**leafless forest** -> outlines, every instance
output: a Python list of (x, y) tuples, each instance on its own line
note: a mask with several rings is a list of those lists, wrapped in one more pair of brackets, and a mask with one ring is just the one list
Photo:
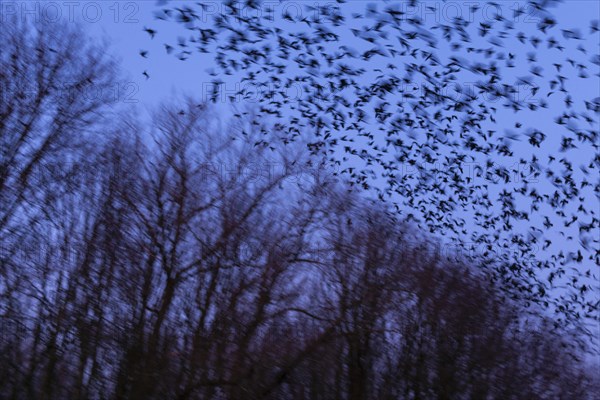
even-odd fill
[(510, 298), (490, 271), (478, 269), (474, 262), (436, 252), (433, 241), (353, 189), (331, 169), (297, 145), (297, 151), (255, 144), (262, 121), (250, 112), (246, 120), (218, 120), (208, 105), (189, 99), (167, 100), (148, 122), (111, 108), (108, 99), (79, 95), (87, 88), (109, 86), (120, 72), (104, 48), (73, 27), (14, 24), (0, 29), (0, 245), (0, 399), (314, 399), (592, 399), (595, 372), (577, 343), (579, 333), (555, 325), (550, 315), (536, 310), (539, 305)]

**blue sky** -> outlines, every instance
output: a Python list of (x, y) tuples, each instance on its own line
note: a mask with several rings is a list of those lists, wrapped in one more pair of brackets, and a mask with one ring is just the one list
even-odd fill
[[(94, 34), (105, 35), (112, 39), (114, 52), (122, 61), (123, 69), (128, 76), (122, 84), (128, 89), (122, 93), (121, 101), (134, 100), (142, 110), (152, 107), (174, 95), (191, 94), (199, 98), (206, 98), (212, 86), (209, 71), (212, 67), (212, 55), (193, 53), (187, 61), (181, 61), (172, 55), (166, 55), (164, 43), (175, 44), (179, 35), (185, 37), (186, 33), (180, 25), (171, 22), (157, 21), (152, 17), (159, 9), (154, 1), (134, 2), (102, 3), (102, 15), (98, 22), (83, 22)], [(460, 14), (466, 16), (470, 7), (477, 5), (481, 8), (471, 16), (474, 22), (490, 20), (498, 9), (504, 16), (512, 17), (517, 29), (529, 33), (535, 32), (539, 16), (531, 8), (517, 18), (511, 15), (514, 9), (525, 6), (526, 2), (499, 2), (499, 9), (484, 2), (454, 1), (425, 1), (416, 9), (406, 9), (409, 14), (421, 16), (426, 22), (432, 22)], [(587, 38), (590, 20), (600, 18), (600, 3), (592, 0), (576, 0), (560, 4), (555, 10), (555, 15), (558, 19), (560, 28), (578, 28)], [(519, 114), (517, 119), (525, 126), (532, 126), (547, 133), (549, 137), (548, 148), (560, 139), (553, 118), (562, 106), (562, 99), (556, 97), (548, 111)], [(280, 18), (285, 11), (292, 13), (308, 13), (303, 9), (306, 4), (314, 5), (318, 2), (303, 1), (299, 2), (288, 1), (284, 3), (265, 2), (265, 14), (273, 6), (274, 25), (286, 26), (284, 21)], [(574, 98), (588, 99), (598, 97), (597, 79), (571, 79), (567, 87)], [(231, 106), (241, 106), (243, 101), (232, 103), (226, 97), (239, 90), (244, 84), (235, 77), (221, 77), (225, 82), (221, 93), (223, 114), (227, 115)], [(557, 56), (556, 51), (539, 50), (538, 61), (547, 68), (552, 68), (552, 63), (562, 61), (553, 59)], [(516, 143), (513, 147), (515, 155), (511, 161), (517, 162), (520, 156), (530, 158), (531, 148), (525, 143)], [(344, 11), (362, 11), (366, 5), (376, 2), (351, 1), (342, 6)], [(589, 51), (587, 58), (598, 51), (598, 35), (584, 41)], [(205, 2), (210, 5), (207, 15), (222, 11), (222, 2)], [(506, 127), (512, 127), (515, 116), (506, 112)], [(152, 40), (143, 28), (152, 28), (158, 32)], [(582, 55), (573, 49), (577, 43), (571, 42), (571, 49), (565, 50), (565, 54), (572, 50), (574, 58)], [(510, 51), (526, 53), (532, 49), (506, 48)], [(592, 149), (581, 149), (587, 159)], [(148, 51), (147, 58), (140, 56), (140, 50)], [(349, 45), (361, 45), (355, 41), (349, 37)], [(147, 80), (142, 74), (145, 70), (151, 78)], [(529, 96), (527, 88), (523, 88), (523, 96)], [(532, 101), (543, 97), (540, 91)], [(175, 6), (186, 2), (171, 2)], [(557, 31), (557, 39), (563, 39)], [(332, 2), (321, 2), (317, 4), (329, 4)], [(96, 19), (92, 15), (87, 21)], [(539, 154), (544, 155), (544, 147)]]
[[(172, 43), (185, 34), (180, 25), (153, 19), (154, 14), (160, 9), (156, 0), (138, 1), (35, 1), (17, 2), (5, 1), (0, 11), (6, 16), (16, 11), (25, 18), (41, 18), (52, 21), (60, 16), (62, 20), (79, 21), (94, 35), (105, 36), (111, 40), (114, 54), (121, 59), (123, 69), (129, 76), (123, 84), (132, 83), (121, 97), (123, 101), (136, 100), (142, 105), (155, 105), (170, 95), (183, 93), (201, 95), (207, 92), (211, 79), (207, 72), (211, 65), (210, 55), (193, 54), (186, 63), (166, 54), (164, 43)], [(468, 16), (468, 8), (477, 5), (481, 8), (470, 17), (474, 21), (485, 21), (492, 18), (498, 8), (476, 1), (424, 1), (415, 9), (411, 9), (402, 1), (409, 15), (419, 15), (427, 22), (443, 20), (456, 15)], [(555, 13), (562, 26), (579, 28), (582, 32), (587, 33), (590, 20), (600, 18), (600, 3), (594, 0), (571, 0), (558, 6)], [(333, 4), (333, 1), (284, 1), (266, 1), (264, 14), (270, 12), (268, 7), (273, 7), (274, 25), (285, 22), (280, 18), (284, 12), (311, 15), (304, 9), (304, 5)], [(529, 29), (533, 32), (538, 15), (530, 9), (513, 21), (525, 32)], [(525, 1), (501, 1), (499, 9), (503, 16), (510, 15), (517, 6), (526, 6)], [(363, 10), (365, 5), (377, 2), (352, 0), (342, 6), (344, 11)], [(222, 1), (204, 1), (212, 7), (206, 11), (207, 17), (222, 10)], [(225, 82), (225, 90), (232, 91), (241, 86), (240, 82)], [(144, 26), (155, 29), (158, 33), (152, 41), (144, 30)], [(581, 87), (573, 87), (574, 91), (590, 89), (589, 85), (584, 82)], [(147, 60), (139, 55), (140, 50), (149, 51)], [(185, 4), (185, 1), (172, 1), (169, 5)], [(151, 78), (147, 80), (141, 74), (146, 70)], [(426, 7), (433, 7), (433, 11)]]
[[(210, 54), (193, 54), (186, 63), (166, 54), (164, 43), (175, 43), (178, 36), (187, 36), (181, 26), (173, 23), (155, 20), (153, 15), (160, 10), (157, 0), (137, 1), (28, 1), (22, 2), (4, 1), (0, 10), (0, 16), (17, 13), (24, 18), (41, 18), (49, 21), (58, 20), (78, 21), (94, 36), (110, 38), (112, 51), (122, 62), (123, 71), (128, 75), (122, 83), (124, 88), (119, 99), (124, 102), (138, 102), (141, 106), (155, 105), (170, 95), (184, 93), (202, 97), (209, 91), (211, 78), (207, 72), (213, 61)], [(491, 20), (498, 9), (503, 16), (510, 16), (515, 8), (526, 6), (526, 1), (501, 1), (499, 8), (480, 1), (424, 1), (415, 9), (409, 9), (406, 1), (396, 2), (404, 6), (408, 16), (417, 14), (427, 22), (446, 20), (455, 15), (467, 16), (475, 22)], [(572, 0), (560, 4), (555, 11), (561, 27), (575, 27), (587, 35), (590, 20), (600, 18), (600, 3), (594, 0)], [(264, 1), (264, 14), (272, 12), (274, 18), (273, 25), (285, 26), (282, 16), (285, 12), (310, 16), (310, 12), (303, 9), (307, 5), (333, 5), (334, 1), (282, 1)], [(539, 16), (533, 9), (526, 9), (525, 14), (512, 19), (520, 30), (533, 32)], [(341, 6), (347, 12), (364, 10), (364, 6), (378, 2), (352, 0)], [(204, 1), (210, 6), (206, 13), (206, 18), (223, 11), (223, 1)], [(574, 92), (587, 92), (597, 89), (582, 80), (570, 89)], [(224, 92), (231, 92), (241, 87), (241, 82), (225, 80)], [(144, 26), (155, 29), (158, 33), (152, 41), (144, 30)], [(471, 15), (467, 10), (475, 4), (480, 8)], [(187, 1), (170, 1), (169, 6), (174, 7)], [(148, 51), (148, 58), (144, 58), (138, 53), (142, 50)], [(147, 80), (142, 74), (146, 70), (151, 78)]]
[[(110, 1), (2, 2), (0, 10), (0, 18), (16, 12), (24, 18), (41, 18), (51, 21), (58, 20), (79, 21), (92, 36), (109, 38), (113, 55), (121, 60), (123, 79), (115, 84), (116, 107), (133, 107), (143, 115), (156, 106), (172, 97), (189, 94), (199, 99), (206, 98), (212, 86), (209, 72), (213, 66), (212, 55), (193, 52), (187, 61), (181, 61), (165, 51), (165, 43), (173, 45), (179, 36), (188, 36), (181, 25), (171, 22), (157, 21), (153, 15), (160, 10), (156, 1)], [(499, 8), (483, 2), (469, 1), (424, 1), (415, 9), (405, 9), (409, 15), (418, 15), (428, 23), (446, 20), (456, 15), (468, 16), (470, 7), (475, 5), (480, 8), (471, 17), (474, 22), (490, 20), (496, 12), (513, 19), (518, 30), (528, 33), (534, 33), (539, 16), (531, 9), (526, 9), (524, 14), (515, 18), (512, 10), (527, 5), (524, 1), (499, 1)], [(588, 38), (582, 42), (589, 50), (585, 56), (575, 48), (580, 42), (566, 41), (569, 46), (558, 60), (556, 51), (538, 50), (538, 62), (549, 70), (554, 62), (564, 62), (564, 57), (588, 59), (594, 54), (598, 54), (599, 46), (598, 34), (589, 37), (589, 21), (600, 18), (600, 2), (593, 0), (576, 0), (565, 2), (557, 6), (554, 11), (559, 23), (558, 29), (576, 28)], [(562, 99), (555, 96), (550, 100), (550, 107), (548, 111), (519, 114), (517, 119), (525, 126), (534, 127), (547, 133), (549, 140), (536, 154), (542, 159), (556, 147), (561, 135), (552, 119), (562, 108)], [(305, 5), (334, 4), (328, 1), (265, 1), (264, 12), (272, 12), (274, 26), (292, 29), (283, 19), (284, 12), (305, 14)], [(567, 87), (574, 100), (589, 99), (600, 96), (599, 82), (597, 76), (590, 79), (571, 79)], [(237, 91), (244, 85), (237, 76), (224, 79), (223, 100), (218, 107), (224, 117), (230, 115), (232, 106), (238, 107), (246, 105), (242, 102), (231, 104), (226, 96)], [(576, 240), (567, 243), (558, 230), (544, 232), (545, 236), (555, 242), (558, 247), (550, 250), (576, 251), (581, 246), (574, 228)], [(526, 143), (513, 143), (515, 157), (498, 161), (508, 168), (521, 157), (530, 159), (533, 149)], [(377, 3), (373, 1), (349, 1), (342, 7), (344, 12), (363, 11), (366, 5)], [(572, 160), (577, 168), (578, 161), (592, 159), (593, 149), (578, 149)], [(207, 17), (223, 10), (221, 1), (208, 1)], [(515, 116), (511, 113), (498, 114), (502, 119), (501, 128), (513, 127)], [(513, 47), (508, 42), (506, 51), (524, 54), (531, 49)], [(589, 208), (598, 211), (598, 198), (589, 194)], [(348, 45), (361, 47), (360, 42), (348, 34)], [(553, 189), (543, 182), (532, 183), (543, 191)], [(158, 31), (152, 40), (143, 28), (150, 28)], [(473, 217), (466, 212), (456, 214), (468, 220)], [(492, 187), (489, 191), (499, 191), (507, 186)], [(542, 257), (552, 254), (540, 251), (538, 255)], [(170, 2), (173, 7), (187, 2)], [(553, 35), (564, 41), (558, 30)], [(147, 58), (140, 56), (141, 51), (147, 52)], [(526, 226), (515, 228), (526, 230)], [(407, 2), (400, 2), (405, 8)], [(143, 73), (148, 73), (148, 80)], [(545, 96), (538, 92), (540, 98)]]

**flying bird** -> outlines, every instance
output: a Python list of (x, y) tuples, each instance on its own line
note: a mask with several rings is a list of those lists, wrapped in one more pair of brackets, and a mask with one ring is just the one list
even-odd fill
[(149, 34), (152, 40), (154, 38), (157, 32), (156, 30), (150, 28), (144, 27), (144, 29), (143, 30)]

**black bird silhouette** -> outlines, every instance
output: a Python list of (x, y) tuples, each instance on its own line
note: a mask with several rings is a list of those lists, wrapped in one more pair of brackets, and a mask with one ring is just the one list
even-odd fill
[(156, 30), (150, 28), (144, 27), (144, 31), (148, 33), (152, 39), (154, 38), (157, 32), (156, 31)]

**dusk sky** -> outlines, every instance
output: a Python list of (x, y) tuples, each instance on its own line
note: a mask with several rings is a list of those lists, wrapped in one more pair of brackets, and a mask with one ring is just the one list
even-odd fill
[(600, 381), (600, 0), (461, 1), (265, 0), (0, 1), (0, 398), (19, 400), (109, 399), (114, 400), (506, 400), (597, 399)]
[[(169, 56), (165, 50), (165, 44), (175, 45), (179, 37), (188, 37), (189, 33), (180, 25), (155, 19), (155, 15), (160, 15), (160, 5), (153, 1), (135, 2), (124, 1), (116, 3), (101, 3), (101, 17), (88, 17), (99, 22), (83, 22), (86, 27), (100, 38), (103, 34), (111, 39), (115, 54), (121, 58), (125, 76), (120, 101), (127, 102), (131, 100), (142, 114), (172, 96), (191, 95), (197, 99), (208, 99), (213, 86), (209, 72), (214, 71), (214, 55), (194, 52), (184, 62), (178, 59), (175, 52)], [(412, 8), (405, 2), (398, 3), (407, 12), (407, 17), (419, 16), (428, 24), (447, 21), (458, 15), (476, 22), (492, 21), (496, 12), (514, 22), (516, 29), (527, 34), (534, 34), (541, 19), (540, 13), (523, 2), (500, 2), (496, 5), (483, 2), (441, 1), (425, 1)], [(553, 34), (559, 39), (564, 39), (559, 29), (574, 29), (582, 34), (583, 40), (564, 41), (566, 49), (561, 53), (542, 44), (537, 52), (537, 61), (548, 74), (553, 68), (553, 64), (570, 57), (584, 61), (591, 60), (600, 45), (598, 34), (590, 34), (589, 27), (592, 20), (600, 18), (600, 3), (592, 0), (577, 0), (562, 3), (552, 10), (559, 23)], [(525, 143), (517, 141), (511, 147), (515, 153), (513, 157), (496, 161), (510, 170), (522, 158), (529, 160), (534, 153), (540, 160), (559, 146), (561, 134), (553, 120), (563, 107), (562, 98), (556, 94), (548, 99), (550, 107), (546, 110), (515, 114), (511, 111), (500, 110), (498, 131), (513, 129), (514, 122), (546, 132), (548, 139), (536, 153)], [(257, 92), (253, 86), (240, 81), (241, 77), (218, 75), (223, 82), (219, 94), (218, 108), (225, 119), (232, 114), (232, 109), (238, 109), (248, 105), (258, 107), (261, 94), (256, 94), (251, 101), (244, 100), (238, 95), (233, 103), (229, 98), (243, 88)], [(272, 26), (294, 29), (283, 17), (287, 13), (311, 16), (304, 6), (335, 3), (286, 1), (282, 2), (264, 2), (263, 9), (264, 14), (273, 13)], [(598, 97), (598, 76), (588, 79), (570, 78), (567, 87), (575, 102)], [(566, 253), (582, 248), (576, 227), (572, 227), (573, 241), (564, 241), (564, 234), (570, 234), (562, 226), (552, 231), (544, 230), (545, 236)], [(542, 80), (540, 91), (533, 96), (528, 85), (519, 86), (519, 99), (535, 102), (546, 100), (546, 89)], [(353, 0), (339, 6), (344, 13), (360, 12), (375, 2)], [(506, 50), (523, 59), (534, 47), (507, 41)], [(225, 12), (223, 2), (209, 2), (204, 16), (207, 28), (212, 15)], [(573, 160), (592, 160), (594, 152), (592, 148), (579, 148), (572, 153)], [(527, 74), (528, 64), (521, 62), (514, 71), (514, 79)], [(552, 189), (543, 178), (532, 184), (541, 191)], [(491, 187), (490, 193), (507, 187), (512, 188), (521, 182), (512, 182)], [(360, 49), (363, 44), (348, 34), (348, 46)], [(590, 209), (598, 209), (597, 197), (587, 194)], [(535, 255), (544, 258), (557, 249), (550, 248), (550, 252), (540, 249)], [(384, 67), (385, 59), (380, 66), (374, 58), (366, 68)], [(457, 213), (465, 218), (469, 227), (473, 215)], [(590, 51), (585, 55), (576, 49), (581, 44)], [(289, 91), (293, 95), (306, 96), (301, 89)], [(156, 30), (153, 40), (143, 28)], [(416, 174), (409, 165), (405, 165), (405, 174)], [(515, 17), (514, 11), (520, 7), (526, 12)], [(475, 173), (475, 165), (464, 175), (469, 176)], [(599, 66), (591, 64), (591, 73), (598, 70)], [(95, 6), (88, 6), (90, 15), (96, 10)], [(176, 8), (180, 3), (169, 2), (170, 7)], [(475, 84), (466, 80), (465, 87)], [(451, 238), (445, 237), (444, 242), (451, 242)], [(143, 72), (148, 73), (149, 79), (144, 78)], [(381, 6), (395, 2), (381, 2)], [(476, 11), (471, 11), (474, 6), (478, 7)], [(496, 100), (484, 99), (491, 103)], [(520, 169), (529, 168), (527, 164)], [(524, 223), (522, 229), (529, 227)], [(504, 75), (510, 77), (507, 70)]]
[[(175, 46), (179, 38), (189, 38), (189, 33), (182, 25), (157, 19), (164, 4), (174, 9), (189, 2), (124, 1), (80, 2), (32, 2), (3, 2), (1, 11), (5, 17), (16, 13), (24, 18), (40, 18), (48, 21), (63, 20), (79, 22), (95, 38), (109, 38), (111, 52), (121, 61), (122, 79), (114, 84), (115, 109), (130, 108), (143, 118), (158, 105), (173, 97), (189, 95), (199, 100), (208, 100), (213, 86), (211, 72), (215, 73), (214, 54), (196, 52), (191, 46), (184, 62), (177, 58), (178, 50), (168, 55), (165, 46)], [(514, 22), (515, 28), (528, 35), (536, 32), (541, 15), (525, 2), (502, 1), (498, 3), (455, 1), (425, 1), (412, 8), (405, 2), (397, 3), (408, 17), (419, 16), (427, 25), (451, 20), (458, 15), (475, 23), (492, 21), (497, 13)], [(525, 128), (534, 128), (545, 132), (549, 139), (532, 154), (532, 148), (520, 140), (512, 142), (513, 157), (497, 160), (498, 165), (510, 170), (522, 159), (528, 160), (534, 155), (542, 160), (559, 146), (561, 135), (554, 121), (557, 114), (562, 112), (563, 100), (558, 94), (548, 98), (542, 81), (540, 91), (533, 95), (528, 85), (518, 86), (520, 100), (527, 102), (549, 101), (549, 108), (543, 111), (514, 113), (502, 110), (498, 114), (499, 124), (494, 128), (508, 135), (514, 134), (514, 125), (517, 121)], [(536, 55), (538, 62), (547, 73), (554, 68), (553, 64), (570, 57), (587, 62), (598, 55), (599, 35), (589, 33), (590, 21), (600, 18), (600, 3), (592, 0), (566, 1), (551, 10), (559, 22), (553, 33), (559, 40), (565, 37), (558, 29), (572, 29), (582, 35), (583, 40), (564, 40), (565, 50), (560, 53), (542, 44)], [(241, 81), (241, 76), (217, 75), (222, 82), (216, 107), (225, 121), (237, 110), (247, 107), (260, 107), (261, 95), (251, 83)], [(579, 250), (591, 254), (598, 245), (597, 235), (593, 247), (584, 250), (575, 225), (569, 230), (561, 226), (551, 230), (543, 229), (543, 237), (554, 243), (548, 250), (537, 249), (535, 257), (543, 258), (562, 250), (565, 254)], [(271, 26), (285, 29), (295, 29), (284, 17), (286, 13), (298, 16), (312, 16), (306, 6), (329, 5), (334, 6), (335, 2), (291, 1), (266, 1), (259, 12), (272, 16)], [(593, 75), (591, 79), (578, 79), (573, 75), (566, 86), (575, 103), (598, 97), (598, 77)], [(212, 16), (226, 11), (223, 1), (206, 2), (198, 24), (209, 28)], [(346, 14), (361, 12), (372, 5), (386, 6), (395, 2), (350, 1), (338, 6)], [(570, 154), (577, 168), (595, 155), (593, 148), (578, 148)], [(533, 48), (506, 40), (506, 51), (524, 59)], [(477, 227), (471, 210), (456, 210), (452, 216), (466, 219), (466, 226), (475, 231)], [(528, 74), (528, 65), (522, 61), (513, 72), (505, 72), (506, 82)], [(462, 172), (463, 176), (478, 179), (475, 174), (486, 161), (482, 158)], [(490, 184), (490, 198), (505, 188), (513, 188), (522, 182), (512, 181), (506, 184)], [(366, 46), (349, 34), (349, 27), (344, 27), (348, 47), (360, 50)], [(228, 98), (244, 88), (255, 93), (250, 102), (237, 96), (233, 102)], [(542, 176), (533, 186), (541, 192), (552, 190), (552, 186)], [(589, 189), (586, 195), (589, 209), (598, 211), (598, 200)], [(367, 64), (367, 69), (383, 68), (385, 61), (375, 58)], [(401, 174), (420, 176), (409, 164), (403, 164)], [(289, 92), (294, 103), (293, 96), (306, 97), (298, 85)], [(541, 226), (541, 210), (539, 215), (532, 214), (532, 225)], [(442, 241), (450, 246), (456, 238), (442, 235)], [(514, 228), (526, 233), (529, 227), (528, 222)], [(440, 48), (440, 55), (448, 57), (451, 50)], [(351, 160), (340, 168), (358, 166)], [(474, 82), (467, 80), (463, 85), (472, 89)], [(589, 52), (584, 54), (576, 48), (583, 45)], [(525, 164), (517, 168), (522, 171), (533, 166)], [(148, 33), (147, 28), (157, 32), (152, 39)], [(515, 10), (520, 8), (525, 12), (515, 16)], [(570, 234), (574, 239), (568, 242), (563, 239)], [(508, 253), (518, 253), (518, 249), (509, 248)], [(599, 65), (589, 64), (597, 73)], [(488, 103), (495, 103), (495, 99), (483, 99)], [(290, 110), (281, 110), (285, 114), (293, 115)], [(247, 10), (253, 16), (257, 10)]]

